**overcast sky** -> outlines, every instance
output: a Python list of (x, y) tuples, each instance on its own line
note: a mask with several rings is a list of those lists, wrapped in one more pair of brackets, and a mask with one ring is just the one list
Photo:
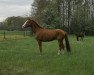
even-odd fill
[(29, 15), (31, 10), (31, 4), (32, 4), (34, 0), (0, 0), (0, 22), (4, 20), (5, 18), (13, 16), (22, 16)]

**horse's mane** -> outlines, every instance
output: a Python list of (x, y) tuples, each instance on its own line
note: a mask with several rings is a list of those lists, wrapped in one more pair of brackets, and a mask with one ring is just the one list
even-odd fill
[(40, 28), (44, 28), (42, 27), (38, 24), (38, 23), (33, 20), (32, 19), (33, 24)]

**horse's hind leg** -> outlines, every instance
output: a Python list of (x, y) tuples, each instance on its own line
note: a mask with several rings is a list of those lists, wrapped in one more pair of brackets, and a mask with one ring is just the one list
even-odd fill
[[(59, 46), (59, 48), (58, 55), (62, 54), (61, 53), (62, 48), (64, 51), (64, 45), (62, 41), (60, 40), (58, 40)], [(63, 54), (64, 54), (63, 50), (62, 53)]]
[(64, 46), (63, 41), (61, 45), (62, 45), (62, 48), (61, 53), (64, 54)]
[(82, 42), (83, 40), (83, 35), (81, 38)]
[(62, 47), (61, 49), (61, 43), (59, 39), (58, 42), (59, 46), (58, 55), (60, 55), (61, 51)]

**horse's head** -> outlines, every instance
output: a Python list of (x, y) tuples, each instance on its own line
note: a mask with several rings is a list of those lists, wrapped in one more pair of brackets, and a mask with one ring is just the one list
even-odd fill
[(32, 29), (39, 28), (43, 28), (37, 24), (38, 23), (33, 20), (29, 18), (28, 18), (26, 22), (22, 25), (22, 29), (23, 28), (31, 27)]
[(29, 17), (26, 22), (22, 25), (22, 29), (23, 28), (31, 27), (31, 25), (32, 21)]

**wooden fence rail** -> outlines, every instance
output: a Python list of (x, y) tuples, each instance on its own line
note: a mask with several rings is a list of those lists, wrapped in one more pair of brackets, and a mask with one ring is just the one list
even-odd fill
[(0, 37), (3, 37), (5, 40), (7, 37), (16, 36), (23, 36), (24, 37), (32, 35), (31, 34), (31, 32), (29, 31), (0, 31)]

